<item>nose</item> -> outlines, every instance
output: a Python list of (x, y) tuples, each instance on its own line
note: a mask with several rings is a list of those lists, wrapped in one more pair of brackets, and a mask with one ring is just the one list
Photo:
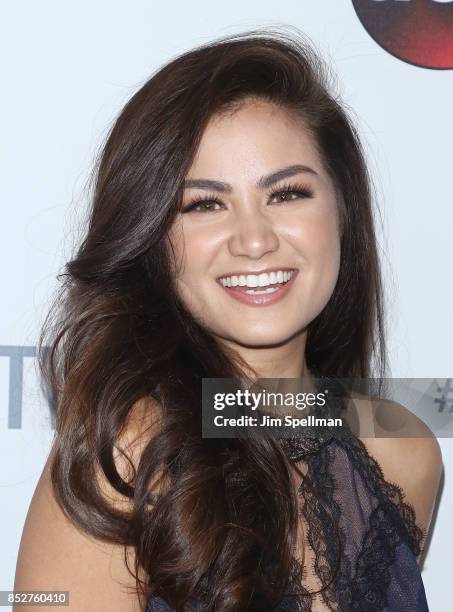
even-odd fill
[(228, 242), (228, 246), (230, 253), (234, 256), (238, 256), (242, 255), (254, 259), (258, 259), (268, 253), (276, 251), (279, 246), (279, 239), (275, 228), (272, 222), (258, 210), (250, 210), (236, 215)]

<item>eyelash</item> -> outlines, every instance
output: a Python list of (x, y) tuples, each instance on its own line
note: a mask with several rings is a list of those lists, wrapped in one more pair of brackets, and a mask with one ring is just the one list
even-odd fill
[[(278, 195), (292, 193), (297, 193), (299, 197), (292, 200), (284, 200), (279, 203), (283, 203), (286, 201), (290, 202), (294, 201), (300, 197), (307, 198), (313, 197), (313, 191), (308, 187), (301, 184), (293, 184), (291, 185), (287, 184), (275, 189), (269, 190), (267, 193), (267, 197), (271, 199)], [(205, 197), (194, 197), (183, 210), (182, 212), (185, 213), (192, 211), (198, 206), (202, 204), (211, 203), (222, 204), (222, 201), (214, 194), (209, 194)], [(212, 209), (206, 209), (208, 212)]]

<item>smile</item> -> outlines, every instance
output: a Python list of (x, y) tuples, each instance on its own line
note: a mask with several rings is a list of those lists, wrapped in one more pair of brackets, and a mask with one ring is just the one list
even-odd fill
[(220, 277), (218, 281), (225, 291), (233, 298), (243, 303), (253, 306), (260, 306), (271, 305), (283, 298), (289, 291), (299, 270), (291, 269), (277, 269), (272, 271), (255, 274), (236, 274)]

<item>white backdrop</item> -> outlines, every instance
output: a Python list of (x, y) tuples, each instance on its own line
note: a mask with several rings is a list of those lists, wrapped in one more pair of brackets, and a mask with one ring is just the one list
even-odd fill
[[(386, 284), (389, 302), (389, 347), (393, 377), (452, 377), (453, 326), (451, 322), (453, 290), (452, 260), (453, 202), (451, 181), (453, 128), (451, 119), (453, 79), (452, 70), (428, 70), (404, 63), (384, 51), (369, 36), (357, 18), (350, 0), (281, 0), (277, 3), (264, 0), (213, 2), (194, 0), (189, 2), (132, 0), (127, 3), (109, 0), (66, 2), (45, 0), (4, 5), (0, 36), (3, 92), (1, 99), (1, 232), (0, 249), (2, 297), (0, 304), (0, 457), (1, 527), (0, 590), (12, 589), (17, 552), (28, 505), (47, 455), (52, 434), (47, 407), (38, 387), (33, 351), (42, 320), (56, 285), (56, 277), (77, 239), (76, 226), (86, 207), (83, 190), (95, 153), (117, 112), (154, 69), (178, 53), (218, 36), (267, 25), (292, 24), (308, 34), (337, 72), (344, 101), (352, 107), (366, 148), (383, 216)], [(451, 439), (440, 439), (445, 464), (445, 480), (430, 549), (422, 574), (431, 611), (444, 612), (449, 581), (451, 548), (449, 508), (453, 507), (453, 456)], [(9, 359), (25, 346), (22, 381), (17, 360)]]

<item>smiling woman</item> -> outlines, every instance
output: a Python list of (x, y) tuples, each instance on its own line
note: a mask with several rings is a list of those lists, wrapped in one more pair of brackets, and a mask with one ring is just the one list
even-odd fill
[[(297, 376), (307, 368), (302, 364), (304, 339), (308, 325), (324, 308), (332, 295), (338, 276), (340, 261), (340, 238), (337, 201), (333, 182), (318, 153), (314, 138), (299, 114), (262, 99), (249, 98), (227, 111), (217, 112), (206, 126), (185, 183), (182, 207), (169, 232), (174, 254), (181, 270), (177, 277), (177, 289), (191, 312), (201, 319), (205, 327), (224, 342), (257, 347), (285, 343), (284, 351), (293, 353), (292, 374), (286, 370), (286, 376)], [(261, 352), (254, 350), (248, 357), (256, 367)], [(273, 363), (268, 376), (280, 376)], [(260, 310), (238, 306), (236, 301), (249, 306), (261, 306)], [(272, 361), (283, 352), (272, 351)]]
[[(201, 437), (202, 378), (221, 378), (306, 378), (311, 388), (335, 388), (335, 379), (385, 374), (384, 308), (368, 175), (357, 131), (329, 87), (322, 61), (301, 38), (270, 31), (240, 34), (191, 50), (164, 66), (132, 97), (118, 117), (105, 144), (96, 171), (88, 230), (74, 258), (66, 264), (65, 284), (41, 335), (40, 354), (41, 369), (57, 401), (56, 437), (27, 516), (16, 573), (16, 590), (69, 589), (72, 610), (135, 610), (286, 611), (307, 610), (421, 612), (428, 610), (419, 566), (437, 492), (441, 467), (439, 447), (429, 430), (417, 424), (422, 437), (363, 441), (349, 430), (340, 440), (324, 432), (319, 437), (210, 439)], [(339, 401), (329, 408), (343, 412), (350, 407)], [(370, 418), (367, 407), (357, 418)]]

